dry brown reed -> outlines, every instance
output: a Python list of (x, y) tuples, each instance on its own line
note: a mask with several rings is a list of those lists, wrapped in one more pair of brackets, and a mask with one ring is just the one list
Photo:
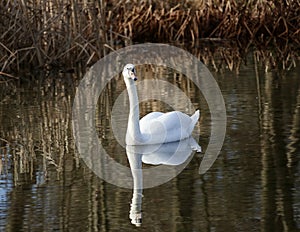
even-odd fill
[(135, 1), (135, 4), (128, 1), (121, 1), (113, 8), (113, 12), (117, 12), (116, 16), (109, 19), (108, 22), (113, 26), (113, 30), (119, 34), (127, 36), (136, 41), (165, 41), (169, 42), (178, 41), (192, 41), (193, 43), (200, 38), (213, 38), (241, 40), (256, 40), (268, 45), (274, 37), (292, 41), (299, 44), (300, 2), (292, 0), (278, 1), (253, 0), (249, 1), (225, 0), (199, 0), (197, 1), (184, 1), (180, 3), (170, 4), (168, 1), (164, 3), (153, 1), (150, 5), (148, 1)]
[(12, 65), (18, 69), (28, 65), (43, 67), (46, 65), (50, 66), (56, 66), (67, 60), (74, 64), (84, 58), (84, 60), (91, 60), (94, 56), (103, 57), (103, 45), (106, 39), (104, 30), (105, 16), (103, 16), (105, 7), (105, 1), (80, 1), (76, 0), (72, 1), (19, 1), (2, 1), (0, 9), (1, 34), (0, 51), (1, 52), (0, 61), (2, 67), (0, 71), (4, 72), (8, 68)]
[[(0, 75), (16, 73), (24, 69), (57, 67), (67, 72), (74, 65), (81, 63), (85, 66), (93, 63), (118, 46), (124, 46), (134, 42), (191, 42), (192, 46), (196, 45), (200, 38), (236, 41), (242, 49), (247, 43), (264, 48), (268, 46), (282, 46), (281, 44), (294, 44), (298, 53), (300, 42), (300, 2), (296, 0), (273, 1), (259, 0), (244, 1), (232, 0), (165, 1), (151, 0), (117, 1), (113, 0), (107, 1), (67, 0), (39, 1), (8, 0), (0, 2)], [(284, 50), (280, 55), (288, 53)]]

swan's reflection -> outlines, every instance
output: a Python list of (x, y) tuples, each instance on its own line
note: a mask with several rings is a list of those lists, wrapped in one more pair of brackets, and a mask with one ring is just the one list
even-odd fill
[(154, 165), (179, 165), (185, 162), (191, 155), (193, 151), (201, 152), (201, 148), (194, 139), (192, 136), (187, 139), (175, 142), (161, 144), (149, 145), (126, 146), (126, 151), (130, 166), (133, 178), (133, 196), (129, 216), (131, 223), (137, 226), (141, 226), (142, 220), (142, 212), (141, 208), (142, 202), (143, 182), (142, 163)]

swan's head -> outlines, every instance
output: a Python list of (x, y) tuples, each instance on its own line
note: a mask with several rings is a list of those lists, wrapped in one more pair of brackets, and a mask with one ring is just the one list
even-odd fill
[(136, 71), (135, 66), (132, 64), (129, 64), (125, 65), (125, 66), (122, 73), (125, 80), (126, 79), (131, 79), (135, 81), (137, 80)]

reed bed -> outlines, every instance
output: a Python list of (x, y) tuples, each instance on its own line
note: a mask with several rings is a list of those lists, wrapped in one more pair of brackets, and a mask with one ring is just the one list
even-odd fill
[[(221, 38), (219, 39), (257, 40), (268, 44), (274, 37), (288, 39), (299, 44), (299, 27), (300, 19), (299, 15), (300, 11), (300, 2), (291, 0), (281, 1), (267, 1), (261, 0), (251, 1), (219, 0), (202, 0), (197, 1), (187, 1), (173, 6), (167, 3), (155, 4), (149, 5), (147, 1), (140, 4), (134, 4), (122, 2), (115, 7), (118, 9), (117, 22), (118, 23), (114, 29), (120, 34), (124, 34), (138, 41), (144, 38), (151, 38), (152, 41), (190, 41), (194, 42), (200, 38)], [(129, 12), (130, 5), (132, 6)]]
[[(254, 45), (259, 48), (274, 47), (278, 46), (284, 49), (285, 44), (294, 44), (292, 49), (298, 58), (300, 39), (300, 2), (296, 0), (273, 1), (259, 0), (244, 1), (234, 0), (197, 0), (169, 1), (163, 2), (156, 0), (136, 0), (132, 1), (98, 0), (89, 1), (85, 0), (67, 0), (37, 1), (7, 0), (0, 2), (0, 75), (10, 78), (15, 74), (25, 69), (44, 68), (48, 69), (57, 68), (65, 72), (70, 71), (76, 65), (81, 64), (85, 67), (93, 63), (114, 49), (136, 42), (173, 42), (187, 43), (192, 46), (198, 45), (201, 39), (227, 41), (237, 43), (240, 49)], [(286, 59), (289, 55), (289, 51), (275, 50), (281, 58)]]

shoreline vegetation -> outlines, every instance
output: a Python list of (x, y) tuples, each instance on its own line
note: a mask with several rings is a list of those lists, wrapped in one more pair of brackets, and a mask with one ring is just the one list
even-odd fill
[(214, 55), (221, 57), (225, 62), (227, 67), (232, 70), (237, 70), (245, 55), (253, 49), (260, 51), (255, 54), (262, 63), (267, 66), (266, 70), (276, 67), (283, 69), (288, 69), (296, 65), (299, 60), (300, 40), (300, 0), (251, 0), (247, 1), (237, 0), (184, 0), (180, 1), (138, 0), (131, 1), (121, 0), (97, 1), (77, 0), (69, 1), (65, 0), (37, 1), (6, 0), (0, 2), (0, 76), (7, 78), (13, 78), (24, 70), (45, 69), (56, 69), (62, 72), (67, 72), (78, 66), (86, 68), (113, 50), (135, 43), (154, 42), (177, 44), (186, 48), (203, 61), (211, 64), (216, 63), (212, 60)]

